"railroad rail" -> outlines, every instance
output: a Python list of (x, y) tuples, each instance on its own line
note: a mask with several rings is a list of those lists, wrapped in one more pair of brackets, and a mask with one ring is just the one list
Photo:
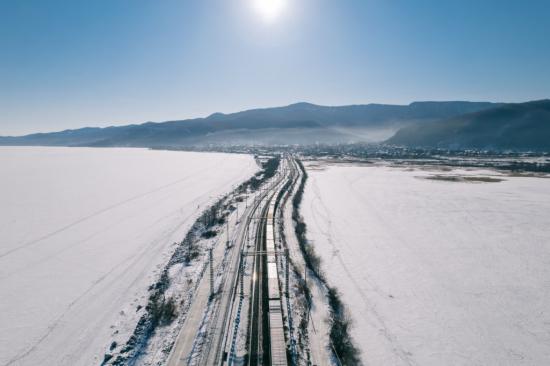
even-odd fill
[[(200, 355), (192, 358), (186, 353), (190, 343), (189, 336), (183, 337), (187, 345), (179, 347), (185, 351), (173, 352), (169, 365), (207, 365), (226, 366), (244, 363), (251, 366), (264, 365), (286, 366), (292, 363), (288, 358), (291, 343), (285, 329), (285, 313), (291, 310), (283, 306), (288, 284), (288, 253), (277, 244), (275, 214), (278, 208), (279, 194), (287, 182), (292, 180), (292, 165), (289, 158), (281, 159), (281, 164), (276, 175), (265, 184), (246, 209), (234, 232), (233, 243), (227, 254), (228, 267), (219, 288), (208, 324)], [(248, 302), (245, 296), (245, 270), (247, 266), (253, 270), (249, 279)], [(241, 340), (241, 358), (237, 357), (238, 334), (246, 331), (246, 346)], [(250, 234), (254, 236), (254, 245), (248, 248)], [(179, 334), (198, 331), (194, 329), (185, 329)]]

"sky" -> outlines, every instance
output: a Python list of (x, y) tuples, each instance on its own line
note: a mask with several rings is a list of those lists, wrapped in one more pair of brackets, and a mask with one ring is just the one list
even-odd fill
[(17, 135), (92, 126), (106, 126), (201, 117), (216, 112), (228, 113), (251, 108), (285, 105), (303, 101), (325, 105), (381, 103), (402, 104), (425, 100), (462, 100), (519, 102), (550, 97), (550, 1), (544, 0), (413, 0), (39, 0), (0, 0), (0, 135)]

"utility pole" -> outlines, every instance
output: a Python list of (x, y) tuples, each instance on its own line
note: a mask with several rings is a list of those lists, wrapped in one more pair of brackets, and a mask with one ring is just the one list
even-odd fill
[(244, 256), (244, 252), (242, 249), (241, 253), (240, 270), (240, 296), (242, 300), (244, 297)]
[(213, 259), (213, 249), (212, 246), (209, 250), (210, 271), (210, 296), (213, 297), (214, 293), (214, 278)]
[(285, 248), (286, 269), (285, 267), (285, 289), (286, 295), (288, 298), (289, 294), (289, 250)]
[(229, 220), (230, 216), (229, 215), (226, 221), (226, 232), (227, 238), (226, 243), (226, 247), (229, 247), (230, 245), (230, 241), (229, 224)]

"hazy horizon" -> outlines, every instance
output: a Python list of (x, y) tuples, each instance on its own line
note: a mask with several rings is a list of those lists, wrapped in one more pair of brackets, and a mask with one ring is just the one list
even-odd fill
[[(258, 106), (232, 111), (216, 111), (203, 115), (192, 116), (183, 118), (170, 118), (163, 120), (155, 120), (129, 121), (125, 122), (115, 121), (104, 121), (93, 124), (75, 124), (75, 126), (62, 129), (41, 130), (37, 131), (30, 131), (12, 135), (0, 133), (0, 137), (15, 137), (38, 133), (48, 133), (69, 130), (75, 130), (83, 128), (98, 128), (115, 127), (131, 125), (138, 125), (146, 123), (160, 123), (174, 121), (179, 121), (195, 119), (202, 119), (207, 118), (214, 114), (222, 114), (227, 115), (244, 111), (262, 109), (281, 108), (302, 103), (311, 104), (324, 107), (339, 107), (357, 105), (368, 105), (372, 104), (383, 105), (409, 105), (416, 102), (477, 102), (500, 103), (507, 103), (509, 102), (482, 100), (418, 100), (402, 103), (391, 103), (377, 102), (336, 104), (327, 104), (327, 105), (305, 101), (300, 101), (282, 105), (262, 106)], [(531, 101), (530, 99), (525, 101), (519, 101), (518, 103)], [(516, 103), (515, 101), (509, 103)]]
[(0, 135), (19, 135), (77, 128), (193, 118), (219, 112), (229, 113), (253, 108), (286, 105), (302, 100), (322, 105), (365, 104), (369, 103), (402, 104), (422, 100), (481, 100), (505, 102), (518, 102), (548, 98), (550, 94), (550, 48), (546, 38), (550, 31), (550, 24), (546, 19), (550, 6), (548, 2), (536, 0), (527, 4), (514, 1), (466, 1), (451, 4), (428, 0), (413, 3), (405, 1), (390, 2), (350, 0), (336, 3), (328, 0), (215, 0), (210, 2), (169, 0), (161, 3), (141, 1), (33, 1), (0, 3), (0, 47), (4, 56), (0, 60)]

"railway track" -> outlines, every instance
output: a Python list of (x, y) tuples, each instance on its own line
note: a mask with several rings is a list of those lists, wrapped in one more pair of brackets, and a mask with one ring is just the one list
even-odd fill
[(267, 200), (261, 211), (260, 222), (256, 229), (256, 237), (254, 250), (251, 254), (253, 258), (253, 273), (251, 283), (249, 315), (249, 326), (247, 334), (247, 342), (248, 358), (246, 363), (250, 366), (265, 365), (288, 365), (287, 354), (287, 345), (283, 323), (282, 292), (282, 282), (278, 275), (283, 268), (278, 268), (277, 257), (283, 254), (275, 246), (275, 211), (280, 190), (284, 187), (289, 177), (285, 175), (284, 179), (279, 181)]
[[(236, 228), (233, 238), (234, 245), (228, 254), (228, 264), (218, 292), (212, 300), (214, 307), (207, 326), (206, 336), (198, 357), (190, 357), (195, 347), (196, 339), (188, 334), (194, 330), (183, 328), (179, 337), (188, 345), (174, 345), (181, 350), (173, 352), (168, 365), (234, 365), (236, 359), (238, 364), (257, 365), (288, 365), (287, 354), (287, 343), (283, 323), (282, 282), (279, 278), (278, 255), (275, 245), (275, 228), (274, 221), (277, 196), (289, 178), (291, 163), (289, 158), (282, 159), (279, 171), (270, 181), (266, 182), (251, 204), (244, 212)], [(241, 354), (237, 356), (238, 335), (246, 331), (246, 342), (244, 355), (241, 342)], [(254, 235), (254, 243), (250, 250), (247, 246), (249, 233)], [(247, 265), (252, 274), (245, 282), (244, 269)]]

